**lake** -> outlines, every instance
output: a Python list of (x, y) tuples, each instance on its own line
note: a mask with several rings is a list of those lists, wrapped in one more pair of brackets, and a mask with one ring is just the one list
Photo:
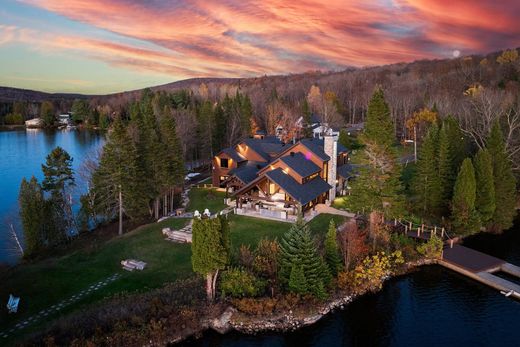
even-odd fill
[[(13, 252), (14, 242), (10, 236), (8, 224), (13, 221), (19, 237), (23, 235), (19, 223), (17, 198), (21, 180), (24, 177), (28, 179), (33, 175), (41, 182), (42, 177), (41, 166), (45, 161), (46, 157), (53, 148), (60, 146), (66, 150), (73, 158), (73, 166), (75, 170), (79, 168), (86, 156), (97, 151), (104, 144), (104, 135), (100, 132), (80, 130), (64, 130), (18, 129), (16, 130), (0, 130), (0, 263), (5, 262), (12, 264), (18, 260), (19, 255)], [(77, 203), (79, 195), (86, 190), (86, 186), (80, 177), (76, 175), (76, 187), (73, 194), (73, 202)]]
[[(296, 347), (315, 346), (331, 347), (336, 346), (450, 346), (458, 347), (471, 346), (520, 346), (520, 302), (505, 297), (495, 290), (438, 266), (428, 266), (406, 276), (390, 280), (379, 293), (366, 295), (356, 300), (345, 308), (326, 317), (316, 324), (291, 333), (272, 333), (249, 336), (237, 333), (222, 335), (212, 332), (206, 333), (201, 339), (185, 343), (186, 346), (230, 347), (241, 346), (292, 346)], [(520, 223), (515, 227), (503, 235), (480, 235), (465, 241), (467, 246), (506, 260), (520, 266)]]

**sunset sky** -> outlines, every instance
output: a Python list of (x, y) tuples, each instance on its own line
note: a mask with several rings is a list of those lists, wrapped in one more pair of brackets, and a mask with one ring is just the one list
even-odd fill
[(0, 0), (0, 85), (56, 92), (108, 93), (151, 86), (192, 77), (241, 77), (302, 72), (313, 70), (337, 70), (349, 66), (366, 66), (429, 58), (450, 58), (459, 54), (483, 53), (501, 49), (520, 46), (520, 0), (381, 0), (372, 2), (361, 0), (223, 0), (219, 1), (203, 0), (183, 1), (145, 0)]

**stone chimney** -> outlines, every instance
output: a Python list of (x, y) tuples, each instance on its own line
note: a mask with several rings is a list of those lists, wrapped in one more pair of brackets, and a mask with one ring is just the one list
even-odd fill
[(327, 182), (332, 187), (329, 191), (329, 197), (328, 201), (331, 205), (336, 196), (337, 160), (337, 145), (338, 137), (330, 134), (324, 134), (324, 151), (330, 158), (328, 163)]

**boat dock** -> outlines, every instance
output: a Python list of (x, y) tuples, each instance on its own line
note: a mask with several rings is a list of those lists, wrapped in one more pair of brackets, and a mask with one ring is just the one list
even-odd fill
[(501, 272), (520, 279), (520, 267), (513, 265), (502, 260), (463, 246), (456, 244), (451, 247), (448, 246), (444, 248), (442, 258), (439, 262), (439, 264), (454, 271), (494, 288), (504, 293), (509, 293), (510, 296), (520, 300), (520, 285), (498, 276), (494, 273)]

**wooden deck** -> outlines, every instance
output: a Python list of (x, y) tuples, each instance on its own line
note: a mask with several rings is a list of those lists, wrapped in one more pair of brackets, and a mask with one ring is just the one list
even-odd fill
[(454, 245), (453, 248), (446, 247), (443, 252), (443, 260), (454, 265), (475, 273), (484, 271), (489, 272), (499, 271), (502, 265), (506, 264), (506, 262), (502, 260), (474, 250), (460, 245)]
[(452, 247), (445, 247), (443, 251), (443, 256), (439, 264), (454, 271), (494, 288), (502, 292), (508, 292), (513, 291), (511, 296), (520, 300), (520, 285), (498, 276), (493, 273), (498, 272), (503, 272), (516, 277), (520, 278), (520, 267), (514, 265), (497, 258), (460, 245), (455, 245)]

